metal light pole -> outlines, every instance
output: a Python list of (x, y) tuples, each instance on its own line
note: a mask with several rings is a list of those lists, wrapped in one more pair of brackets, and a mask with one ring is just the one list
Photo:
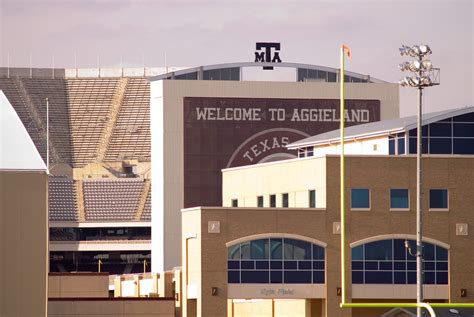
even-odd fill
[(346, 280), (345, 263), (346, 259), (345, 252), (345, 190), (344, 192), (345, 185), (344, 181), (345, 179), (344, 172), (345, 168), (344, 163), (345, 163), (344, 156), (344, 138), (345, 118), (344, 89), (345, 53), (350, 59), (350, 49), (345, 45), (341, 45), (340, 50), (340, 76), (339, 80), (340, 84), (340, 140), (341, 151), (340, 158), (340, 206), (341, 228), (341, 303), (346, 304), (346, 294), (345, 290)]
[[(422, 238), (423, 234), (422, 232), (423, 228), (422, 223), (423, 220), (422, 215), (422, 163), (421, 159), (422, 155), (422, 89), (424, 88), (418, 87), (418, 94), (419, 100), (418, 105), (417, 128), (417, 154), (416, 158), (417, 172), (417, 178), (416, 195), (417, 199), (416, 214), (416, 262), (417, 271), (416, 273), (417, 281), (417, 303), (422, 303), (424, 298), (423, 293), (423, 245)], [(417, 317), (422, 317), (422, 311), (421, 307), (417, 307)]]
[[(417, 57), (417, 60), (400, 64), (401, 71), (411, 71), (418, 76), (406, 77), (399, 83), (403, 86), (408, 86), (418, 88), (418, 100), (417, 129), (417, 154), (416, 158), (417, 172), (416, 201), (416, 262), (417, 271), (416, 275), (417, 283), (416, 289), (417, 297), (417, 303), (422, 303), (424, 299), (423, 292), (423, 243), (422, 239), (423, 235), (422, 197), (422, 106), (423, 88), (439, 84), (439, 69), (433, 69), (431, 62), (424, 57), (432, 53), (428, 45), (416, 45), (411, 47), (403, 46), (400, 49), (401, 56), (406, 55), (413, 57)], [(422, 317), (422, 308), (417, 306), (417, 317)]]

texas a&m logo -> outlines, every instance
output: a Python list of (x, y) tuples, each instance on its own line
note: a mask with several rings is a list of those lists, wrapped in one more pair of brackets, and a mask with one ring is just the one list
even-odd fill
[[(280, 43), (264, 42), (257, 42), (256, 45), (255, 60), (256, 64), (257, 62), (276, 63), (280, 63), (282, 62), (279, 55), (280, 47)], [(268, 69), (270, 70), (274, 68), (272, 67), (268, 66), (264, 66), (263, 69)], [(272, 54), (272, 48), (273, 50), (273, 57)]]

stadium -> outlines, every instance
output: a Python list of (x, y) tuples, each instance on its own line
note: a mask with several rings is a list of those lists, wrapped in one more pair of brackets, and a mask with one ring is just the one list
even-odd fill
[[(76, 271), (76, 288), (92, 272), (106, 272), (105, 287), (100, 296), (136, 297), (157, 295), (168, 300), (177, 316), (246, 316), (251, 311), (259, 311), (264, 316), (350, 316), (414, 316), (409, 310), (341, 311), (338, 306), (337, 290), (340, 285), (335, 267), (338, 262), (336, 196), (338, 138), (330, 132), (338, 129), (341, 115), (338, 111), (340, 70), (323, 66), (294, 63), (244, 62), (186, 68), (136, 69), (0, 69), (0, 88), (20, 119), (43, 163), (42, 170), (47, 171), (48, 225), (43, 228), (48, 237), (46, 261), (50, 280)], [(400, 119), (398, 85), (357, 73), (346, 72), (347, 94), (345, 118), (353, 132), (348, 141), (354, 173), (351, 179), (356, 189), (377, 188), (368, 195), (374, 200), (355, 216), (354, 230), (349, 237), (352, 248), (368, 248), (371, 242), (390, 241), (392, 250), (402, 240), (413, 240), (413, 216), (405, 205), (401, 216), (386, 209), (387, 198), (382, 194), (394, 187), (413, 191), (413, 180), (404, 171), (413, 170), (412, 121)], [(429, 162), (427, 189), (449, 189), (449, 212), (429, 224), (431, 235), (426, 241), (434, 250), (433, 282), (428, 291), (430, 300), (441, 302), (472, 302), (472, 270), (467, 262), (454, 260), (466, 243), (468, 224), (473, 222), (468, 205), (456, 205), (457, 197), (465, 196), (472, 187), (462, 170), (472, 171), (470, 154), (472, 108), (432, 116), (425, 125), (451, 122), (452, 131), (458, 123), (464, 125), (456, 141), (441, 128), (426, 136), (426, 153), (434, 156)], [(412, 273), (406, 258), (403, 285), (395, 285), (393, 268), (373, 274), (366, 272), (365, 262), (388, 261), (361, 257), (362, 269), (352, 273), (352, 299), (382, 301), (395, 294), (402, 300), (413, 301)], [(294, 250), (291, 258), (257, 253), (279, 240), (283, 250)], [(65, 317), (70, 311), (50, 299), (49, 310)], [(278, 81), (268, 79), (269, 67), (281, 75)], [(90, 292), (70, 294), (70, 305), (76, 298), (90, 296)], [(282, 267), (273, 269), (267, 264), (283, 257)], [(153, 280), (153, 285), (137, 289), (144, 279)], [(371, 210), (384, 211), (372, 218), (363, 213)], [(464, 180), (446, 185), (438, 178)], [(456, 274), (451, 268), (464, 268), (466, 273)], [(393, 175), (385, 184), (387, 170)], [(310, 244), (311, 256), (303, 253)], [(391, 280), (384, 279), (388, 271), (393, 275)], [(438, 141), (452, 138), (450, 145)], [(461, 182), (464, 192), (455, 192)], [(440, 164), (439, 155), (449, 156)], [(361, 264), (349, 261), (348, 266)]]

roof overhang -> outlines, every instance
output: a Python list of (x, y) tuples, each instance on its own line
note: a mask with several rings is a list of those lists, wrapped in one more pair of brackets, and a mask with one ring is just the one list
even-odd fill
[[(189, 68), (171, 72), (164, 74), (152, 77), (148, 80), (152, 81), (161, 80), (167, 79), (171, 77), (176, 76), (187, 74), (195, 72), (219, 69), (230, 68), (264, 67), (285, 68), (292, 68), (297, 69), (301, 68), (306, 69), (320, 70), (330, 72), (338, 73), (339, 69), (324, 66), (300, 63), (286, 62), (278, 63), (256, 62), (236, 62), (232, 63), (227, 63), (208, 65)], [(388, 82), (378, 79), (374, 78), (370, 76), (348, 71), (345, 71), (345, 74), (349, 76), (365, 80), (370, 80), (371, 83), (386, 83)]]

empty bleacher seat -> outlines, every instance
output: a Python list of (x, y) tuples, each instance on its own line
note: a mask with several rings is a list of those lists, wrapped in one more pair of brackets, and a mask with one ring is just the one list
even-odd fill
[(77, 221), (78, 217), (77, 212), (77, 199), (75, 191), (75, 185), (73, 180), (59, 177), (49, 177), (49, 217), (50, 221)]
[(113, 180), (84, 180), (83, 185), (84, 209), (85, 207), (86, 220), (91, 221), (128, 221), (133, 220), (137, 209), (140, 197), (144, 184), (143, 180), (119, 179)]

